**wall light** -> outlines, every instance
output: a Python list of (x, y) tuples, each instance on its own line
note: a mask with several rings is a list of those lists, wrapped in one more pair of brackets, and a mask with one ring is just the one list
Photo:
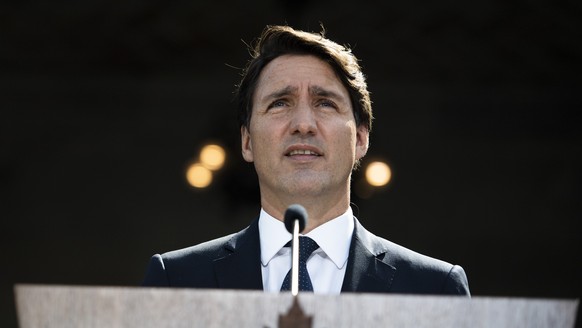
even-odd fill
[(192, 186), (196, 188), (205, 188), (209, 186), (212, 181), (212, 172), (207, 168), (199, 163), (195, 163), (190, 166), (187, 171), (186, 175), (188, 183)]
[(366, 181), (371, 185), (375, 187), (379, 187), (384, 186), (389, 183), (391, 178), (392, 174), (390, 167), (386, 163), (378, 161), (370, 163), (367, 167), (365, 173)]
[(204, 146), (200, 152), (200, 162), (203, 166), (212, 171), (219, 170), (224, 165), (225, 161), (226, 153), (224, 149), (220, 146), (215, 144), (210, 144), (205, 146)]

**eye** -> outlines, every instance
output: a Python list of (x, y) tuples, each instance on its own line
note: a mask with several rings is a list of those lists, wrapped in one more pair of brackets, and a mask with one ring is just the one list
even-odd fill
[(336, 104), (332, 101), (328, 99), (321, 99), (317, 104), (319, 107), (336, 109), (338, 108)]
[(284, 100), (279, 99), (281, 100), (276, 100), (271, 103), (267, 108), (269, 109), (274, 108), (285, 107), (287, 104), (288, 103)]

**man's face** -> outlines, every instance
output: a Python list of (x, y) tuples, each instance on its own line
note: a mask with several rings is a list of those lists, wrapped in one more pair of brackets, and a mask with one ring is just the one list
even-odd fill
[(356, 125), (348, 92), (329, 65), (316, 57), (308, 55), (283, 55), (270, 62), (261, 72), (253, 98), (252, 114), (249, 128), (243, 127), (241, 131), (242, 141), (242, 153), (245, 160), (254, 163), (258, 175), (262, 199), (287, 199), (292, 195), (303, 196), (340, 195), (348, 193), (351, 173), (354, 162), (364, 156), (368, 146), (368, 131), (366, 127)]

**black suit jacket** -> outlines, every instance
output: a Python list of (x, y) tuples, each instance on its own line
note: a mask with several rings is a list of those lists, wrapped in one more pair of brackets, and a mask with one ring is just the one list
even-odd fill
[[(374, 235), (368, 231), (355, 219), (355, 227), (350, 248), (346, 272), (341, 292), (395, 293), (416, 294), (437, 294), (470, 295), (467, 279), (464, 271), (461, 267), (422, 255)], [(247, 289), (263, 290), (262, 281), (258, 219), (248, 227), (237, 233), (187, 248), (153, 256), (149, 262), (143, 286), (169, 287)]]

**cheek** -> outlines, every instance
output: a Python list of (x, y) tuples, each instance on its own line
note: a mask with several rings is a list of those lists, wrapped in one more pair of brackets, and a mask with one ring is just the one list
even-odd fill
[(273, 137), (271, 133), (263, 127), (258, 127), (260, 128), (255, 129), (251, 139), (252, 146), (253, 150), (253, 154), (257, 157), (266, 156), (269, 151), (272, 147)]
[(337, 154), (338, 157), (343, 159), (343, 161), (351, 161), (355, 160), (356, 152), (356, 141), (354, 134), (349, 131), (342, 131), (341, 135), (340, 133), (336, 134), (334, 138), (332, 138), (333, 148), (333, 152)]
[(342, 132), (343, 132), (342, 137), (340, 142), (345, 146), (345, 145), (349, 145), (349, 148), (351, 152), (355, 152), (357, 141), (357, 132), (353, 122), (348, 122)]
[(284, 124), (279, 120), (272, 119), (268, 120), (257, 120), (251, 128), (255, 139), (259, 142), (263, 142), (267, 144), (272, 143), (281, 136), (281, 132), (284, 128)]

